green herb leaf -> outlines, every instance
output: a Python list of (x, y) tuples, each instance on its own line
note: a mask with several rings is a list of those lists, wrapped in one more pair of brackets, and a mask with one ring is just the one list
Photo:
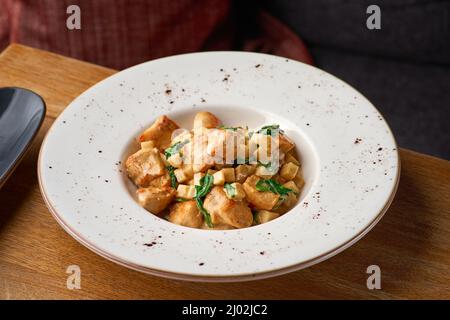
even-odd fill
[(273, 193), (278, 194), (282, 196), (286, 195), (291, 192), (293, 192), (293, 190), (285, 187), (276, 181), (272, 179), (260, 179), (256, 184), (256, 190), (264, 192), (269, 191)]
[(283, 131), (281, 130), (279, 125), (265, 125), (267, 126), (263, 126), (259, 131), (258, 129), (257, 133), (267, 135), (272, 135), (272, 131), (274, 131), (274, 134), (277, 134), (279, 132), (283, 133)]
[(172, 188), (177, 189), (178, 185), (178, 182), (174, 172), (175, 170), (176, 169), (172, 166), (168, 166), (166, 167), (167, 169), (171, 180), (171, 184)]
[(224, 188), (224, 189), (226, 193), (229, 198), (234, 198), (236, 196), (237, 192), (235, 187), (230, 183), (225, 183)]
[(200, 185), (195, 185), (196, 193), (195, 197), (197, 198), (201, 198), (205, 197), (210, 190), (213, 184), (214, 179), (212, 175), (208, 174), (205, 175), (205, 176), (200, 179)]
[(180, 198), (176, 198), (175, 201), (178, 202), (184, 202), (189, 201), (192, 199)]
[(208, 226), (209, 227), (213, 227), (213, 226), (209, 212), (203, 207), (203, 199), (210, 191), (212, 187), (213, 183), (213, 176), (209, 174), (206, 174), (205, 176), (200, 179), (200, 185), (196, 185), (195, 187), (196, 193), (194, 198), (196, 202), (198, 208), (204, 217), (205, 221)]
[(197, 198), (195, 198), (196, 203), (199, 210), (202, 214), (204, 217), (206, 223), (208, 227), (212, 228), (213, 226), (212, 222), (211, 221), (211, 217), (209, 213), (203, 206), (203, 202), (201, 199)]
[(171, 146), (169, 148), (165, 149), (164, 154), (166, 158), (167, 159), (168, 159), (175, 154), (179, 153), (182, 147), (190, 142), (189, 140), (186, 140), (182, 142), (179, 141), (177, 142)]

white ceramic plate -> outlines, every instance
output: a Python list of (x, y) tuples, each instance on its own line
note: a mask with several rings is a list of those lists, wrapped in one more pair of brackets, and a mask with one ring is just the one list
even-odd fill
[[(109, 259), (125, 266), (148, 273), (179, 279), (206, 281), (235, 281), (262, 278), (281, 274), (306, 267), (326, 259), (348, 247), (359, 239), (379, 221), (392, 200), (399, 178), (399, 159), (396, 144), (388, 125), (370, 102), (349, 85), (321, 70), (295, 61), (269, 55), (231, 52), (208, 52), (168, 57), (139, 65), (119, 73), (95, 85), (72, 102), (52, 126), (42, 146), (38, 168), (40, 186), (45, 200), (53, 215), (65, 230), (88, 248)], [(227, 231), (209, 231), (187, 228), (170, 223), (149, 213), (136, 203), (131, 186), (122, 169), (122, 163), (130, 152), (133, 139), (159, 116), (165, 113), (183, 126), (190, 128), (195, 111), (207, 110), (217, 114), (226, 125), (248, 125), (252, 127), (277, 123), (295, 140), (301, 158), (306, 184), (297, 207), (281, 217), (266, 224), (244, 229)]]

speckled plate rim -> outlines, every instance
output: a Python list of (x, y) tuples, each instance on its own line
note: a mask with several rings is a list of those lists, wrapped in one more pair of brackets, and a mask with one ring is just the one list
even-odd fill
[[(372, 230), (383, 217), (393, 201), (400, 181), (400, 174), (398, 173), (392, 195), (387, 201), (383, 209), (375, 219), (363, 230), (352, 239), (328, 252), (308, 261), (272, 271), (244, 275), (230, 276), (201, 276), (175, 273), (158, 270), (145, 267), (128, 262), (106, 252), (98, 249), (80, 236), (76, 231), (70, 228), (58, 215), (48, 199), (41, 183), (40, 172), (38, 169), (39, 185), (44, 201), (53, 217), (64, 230), (78, 242), (93, 252), (112, 262), (127, 268), (147, 274), (175, 280), (179, 280), (195, 282), (237, 282), (259, 280), (279, 276), (296, 271), (307, 268), (326, 260), (338, 254), (347, 249), (364, 237), (370, 230)], [(399, 157), (399, 172), (401, 171), (401, 162)], [(39, 153), (38, 164), (41, 160), (41, 153)]]
[[(57, 212), (49, 199), (45, 189), (42, 183), (42, 177), (40, 169), (42, 166), (42, 147), (39, 155), (38, 168), (39, 185), (44, 199), (52, 214), (65, 231), (71, 235), (78, 241), (91, 250), (104, 257), (112, 261), (129, 268), (150, 274), (175, 279), (193, 281), (225, 282), (234, 281), (242, 281), (266, 278), (287, 273), (311, 266), (335, 255), (344, 250), (356, 242), (375, 226), (382, 217), (393, 200), (398, 184), (400, 177), (400, 159), (397, 146), (391, 130), (384, 119), (380, 119), (384, 122), (395, 146), (397, 161), (397, 166), (393, 184), (390, 190), (390, 196), (386, 199), (382, 210), (357, 233), (354, 237), (330, 250), (312, 259), (288, 266), (267, 271), (259, 271), (256, 273), (243, 273), (231, 276), (224, 276), (220, 275), (216, 276), (178, 273), (150, 268), (129, 262), (98, 248), (88, 240), (84, 239), (75, 229), (71, 228)], [(343, 81), (319, 69), (314, 68), (338, 80), (362, 96), (358, 91)], [(54, 128), (53, 125), (45, 136), (43, 146)], [(375, 106), (371, 105), (375, 110), (379, 113)]]

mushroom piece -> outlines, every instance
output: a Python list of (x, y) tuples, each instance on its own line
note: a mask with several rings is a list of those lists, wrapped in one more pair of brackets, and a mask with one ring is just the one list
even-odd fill
[(217, 128), (220, 124), (221, 123), (219, 119), (213, 114), (209, 112), (203, 111), (196, 113), (194, 120), (193, 127), (194, 129), (201, 128)]

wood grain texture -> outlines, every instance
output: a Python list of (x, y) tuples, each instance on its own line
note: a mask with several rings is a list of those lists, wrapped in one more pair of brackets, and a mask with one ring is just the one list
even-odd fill
[[(115, 72), (108, 69), (19, 45), (12, 45), (0, 55), (0, 86), (18, 86), (28, 88), (43, 96), (47, 103), (47, 116), (35, 142), (25, 158), (0, 192), (0, 299), (164, 299), (302, 299), (364, 298), (387, 299), (427, 298), (450, 299), (450, 162), (406, 150), (401, 150), (402, 172), (398, 193), (391, 207), (379, 224), (360, 241), (342, 253), (324, 262), (304, 270), (271, 279), (250, 282), (221, 284), (174, 281), (147, 275), (121, 267), (98, 256), (79, 244), (62, 230), (46, 208), (39, 191), (36, 170), (39, 148), (45, 134), (58, 114), (77, 96), (93, 84)], [(366, 286), (366, 268), (373, 264), (379, 265), (382, 272), (382, 290), (368, 290)], [(81, 266), (81, 290), (67, 290), (66, 285), (66, 268), (73, 264)]]

